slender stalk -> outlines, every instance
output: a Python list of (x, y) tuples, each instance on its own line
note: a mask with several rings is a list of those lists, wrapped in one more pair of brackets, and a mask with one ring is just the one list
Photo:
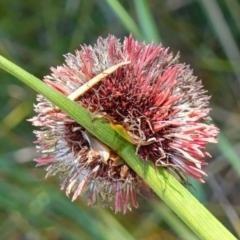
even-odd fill
[(156, 23), (153, 18), (153, 15), (149, 7), (150, 4), (145, 0), (134, 0), (135, 7), (137, 16), (138, 17), (138, 21), (141, 27), (141, 31), (143, 32), (145, 40), (146, 39), (150, 44), (153, 40), (156, 44), (157, 43), (161, 42), (161, 40)]
[(155, 168), (152, 164), (143, 162), (135, 153), (136, 147), (123, 138), (104, 120), (95, 118), (85, 109), (63, 95), (51, 88), (35, 77), (19, 67), (4, 58), (0, 56), (0, 68), (8, 72), (16, 77), (32, 88), (36, 91), (44, 96), (61, 109), (100, 140), (107, 145), (126, 161), (126, 162), (156, 193), (175, 212), (201, 239), (212, 240), (226, 239), (231, 240), (236, 239), (204, 206), (200, 203), (164, 168)]
[(133, 36), (139, 40), (144, 40), (144, 38), (140, 30), (133, 19), (129, 13), (125, 10), (120, 1), (114, 0), (105, 0), (105, 1), (115, 13), (118, 17), (120, 21), (123, 25), (129, 32), (133, 34)]

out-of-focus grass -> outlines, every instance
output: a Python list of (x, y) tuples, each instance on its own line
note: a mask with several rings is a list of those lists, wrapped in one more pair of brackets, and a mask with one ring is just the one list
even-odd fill
[[(6, 231), (7, 239), (13, 239), (12, 236), (14, 233), (10, 227), (10, 223), (15, 224), (19, 235), (25, 236), (32, 228), (37, 227), (34, 231), (36, 236), (41, 236), (41, 229), (47, 232), (48, 228), (52, 228), (52, 231), (60, 237), (62, 234), (74, 239), (79, 239), (79, 236), (85, 236), (84, 239), (112, 239), (116, 237), (127, 239), (133, 239), (126, 229), (106, 211), (99, 210), (97, 209), (94, 211), (83, 204), (73, 204), (58, 190), (51, 185), (45, 185), (40, 181), (39, 177), (34, 175), (35, 170), (29, 171), (29, 166), (24, 163), (24, 168), (20, 168), (16, 161), (10, 162), (6, 159), (10, 158), (15, 159), (9, 153), (8, 156), (0, 156), (0, 161), (1, 175), (7, 179), (0, 181), (0, 204), (3, 210), (3, 216), (5, 220), (1, 226), (3, 232)], [(21, 221), (23, 221), (23, 229), (18, 229), (18, 224), (22, 225)], [(37, 225), (40, 228), (38, 233)], [(112, 223), (109, 227), (108, 222)]]
[(160, 43), (161, 40), (159, 31), (158, 30), (157, 26), (155, 23), (154, 18), (148, 5), (148, 2), (145, 0), (134, 0), (135, 7), (137, 15), (137, 22), (138, 20), (140, 27), (141, 25), (141, 31), (143, 32), (145, 41), (149, 43), (153, 42), (158, 43)]
[[(162, 1), (153, 0), (119, 1), (98, 0), (94, 1), (62, 0), (56, 1), (18, 1), (11, 0), (0, 2), (0, 53), (40, 78), (49, 72), (49, 67), (59, 64), (63, 61), (62, 55), (77, 48), (83, 43), (93, 44), (98, 36), (106, 36), (110, 33), (122, 38), (130, 33), (140, 40), (160, 42), (160, 36), (164, 46), (168, 46), (174, 53), (181, 52), (181, 61), (190, 64), (212, 96), (213, 118), (220, 128), (222, 133), (219, 146), (209, 146), (212, 157), (206, 170), (213, 173), (210, 178), (206, 178), (206, 184), (199, 186), (194, 183), (190, 189), (224, 224), (228, 228), (239, 237), (236, 227), (239, 223), (239, 187), (240, 147), (239, 149), (240, 131), (240, 85), (239, 78), (240, 60), (237, 56), (240, 46), (239, 12), (240, 6), (238, 0), (226, 1), (211, 1), (216, 5), (213, 9), (207, 5), (209, 1), (172, 0)], [(0, 227), (1, 239), (137, 239), (194, 239), (184, 237), (185, 226), (164, 206), (152, 202), (153, 195), (147, 200), (140, 198), (140, 208), (125, 215), (115, 214), (108, 210), (99, 208), (90, 208), (80, 199), (73, 203), (59, 190), (57, 178), (51, 178), (44, 181), (44, 170), (35, 168), (31, 160), (35, 154), (31, 147), (34, 139), (31, 125), (24, 120), (34, 114), (30, 108), (35, 100), (35, 93), (12, 77), (1, 71), (0, 76), (0, 210)]]

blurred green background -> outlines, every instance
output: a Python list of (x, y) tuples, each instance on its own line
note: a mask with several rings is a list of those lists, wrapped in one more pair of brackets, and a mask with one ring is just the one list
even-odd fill
[[(1, 0), (0, 5), (0, 54), (40, 78), (50, 73), (49, 67), (63, 64), (63, 54), (74, 51), (82, 44), (93, 44), (99, 36), (105, 37), (110, 33), (122, 39), (131, 32), (136, 39), (161, 43), (175, 53), (181, 52), (181, 61), (191, 65), (211, 96), (211, 116), (220, 129), (219, 144), (209, 146), (209, 150), (213, 157), (205, 169), (208, 174), (205, 185), (190, 181), (194, 185), (188, 189), (236, 236), (240, 238), (240, 186), (239, 182), (240, 172), (240, 31), (240, 0), (152, 0), (148, 1), (138, 0), (60, 0), (56, 1), (50, 0), (35, 1), (29, 0)], [(44, 168), (36, 168), (32, 159), (37, 156), (34, 144), (33, 128), (26, 120), (34, 115), (32, 108), (36, 93), (5, 72), (0, 71), (0, 235), (0, 239), (32, 240), (49, 239), (54, 240), (77, 239), (110, 239), (173, 240), (177, 239), (190, 240), (198, 239), (178, 217), (157, 197), (152, 196), (148, 199), (139, 198), (140, 207), (126, 214), (114, 214), (111, 210), (100, 207), (89, 208), (81, 198), (72, 203), (59, 188), (59, 181), (56, 177), (44, 180), (45, 174)]]

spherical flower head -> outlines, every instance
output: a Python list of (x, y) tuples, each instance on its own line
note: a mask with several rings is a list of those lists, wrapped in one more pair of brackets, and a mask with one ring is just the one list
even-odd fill
[[(136, 146), (136, 154), (140, 156), (143, 161), (152, 161), (156, 167), (165, 167), (181, 180), (185, 179), (185, 174), (203, 182), (202, 176), (207, 174), (200, 168), (207, 163), (203, 159), (209, 155), (204, 148), (209, 142), (216, 143), (217, 128), (210, 123), (208, 103), (210, 98), (202, 87), (202, 83), (194, 76), (189, 66), (179, 63), (179, 55), (175, 56), (165, 48), (159, 45), (141, 43), (128, 36), (122, 43), (112, 35), (104, 39), (100, 37), (94, 46), (83, 46), (73, 54), (66, 54), (65, 59), (65, 64), (56, 68), (51, 68), (52, 74), (43, 78), (46, 83), (64, 95), (69, 96), (86, 83), (90, 83), (91, 79), (115, 65), (128, 61), (125, 65), (119, 67), (111, 73), (103, 77), (98, 83), (86, 90), (83, 94), (74, 97), (75, 101), (99, 118), (103, 118), (110, 123), (114, 129), (123, 129), (125, 138)], [(37, 161), (37, 166), (46, 165), (47, 176), (59, 174), (62, 179), (61, 189), (65, 189), (67, 195), (72, 194), (72, 201), (85, 192), (88, 204), (94, 205), (99, 201), (108, 206), (113, 206), (116, 212), (121, 211), (125, 212), (133, 206), (138, 207), (137, 194), (149, 188), (137, 174), (115, 153), (62, 111), (58, 109), (42, 96), (38, 95), (35, 109), (37, 116), (30, 119), (33, 125), (42, 127), (40, 131), (35, 131), (37, 138), (36, 144), (42, 155)]]

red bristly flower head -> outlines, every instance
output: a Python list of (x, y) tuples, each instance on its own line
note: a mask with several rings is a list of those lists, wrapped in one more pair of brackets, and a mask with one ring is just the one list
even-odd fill
[[(203, 159), (210, 155), (205, 151), (205, 147), (209, 142), (216, 143), (217, 128), (210, 124), (209, 109), (209, 97), (202, 88), (202, 83), (192, 74), (192, 70), (186, 65), (178, 62), (179, 55), (175, 56), (160, 45), (140, 43), (129, 36), (122, 44), (114, 36), (110, 36), (105, 39), (99, 38), (94, 46), (84, 46), (73, 55), (67, 53), (65, 64), (56, 68), (51, 68), (52, 74), (43, 80), (49, 85), (66, 96), (70, 96), (75, 90), (87, 83), (93, 78), (113, 66), (123, 62), (129, 61), (129, 63), (120, 67), (116, 70), (102, 78), (99, 82), (74, 99), (78, 103), (96, 115), (109, 121), (113, 127), (121, 126), (132, 143), (136, 145), (136, 153), (145, 161), (152, 161), (156, 166), (168, 168), (175, 176), (181, 179), (188, 175), (203, 183), (202, 175), (206, 175), (201, 167), (207, 163)], [(124, 161), (111, 150), (63, 112), (56, 108), (46, 99), (38, 94), (35, 110), (38, 115), (30, 120), (36, 126), (40, 126), (41, 130), (36, 132), (38, 149), (43, 155), (37, 159), (37, 166), (46, 165), (47, 176), (59, 173), (63, 180), (61, 186), (65, 190), (67, 195), (73, 192), (72, 201), (84, 192), (86, 192), (88, 204), (95, 205), (99, 199), (103, 204), (111, 206), (111, 201), (115, 202), (114, 207), (116, 212), (121, 211), (125, 212), (133, 206), (138, 207), (136, 194), (149, 187), (127, 165)]]

